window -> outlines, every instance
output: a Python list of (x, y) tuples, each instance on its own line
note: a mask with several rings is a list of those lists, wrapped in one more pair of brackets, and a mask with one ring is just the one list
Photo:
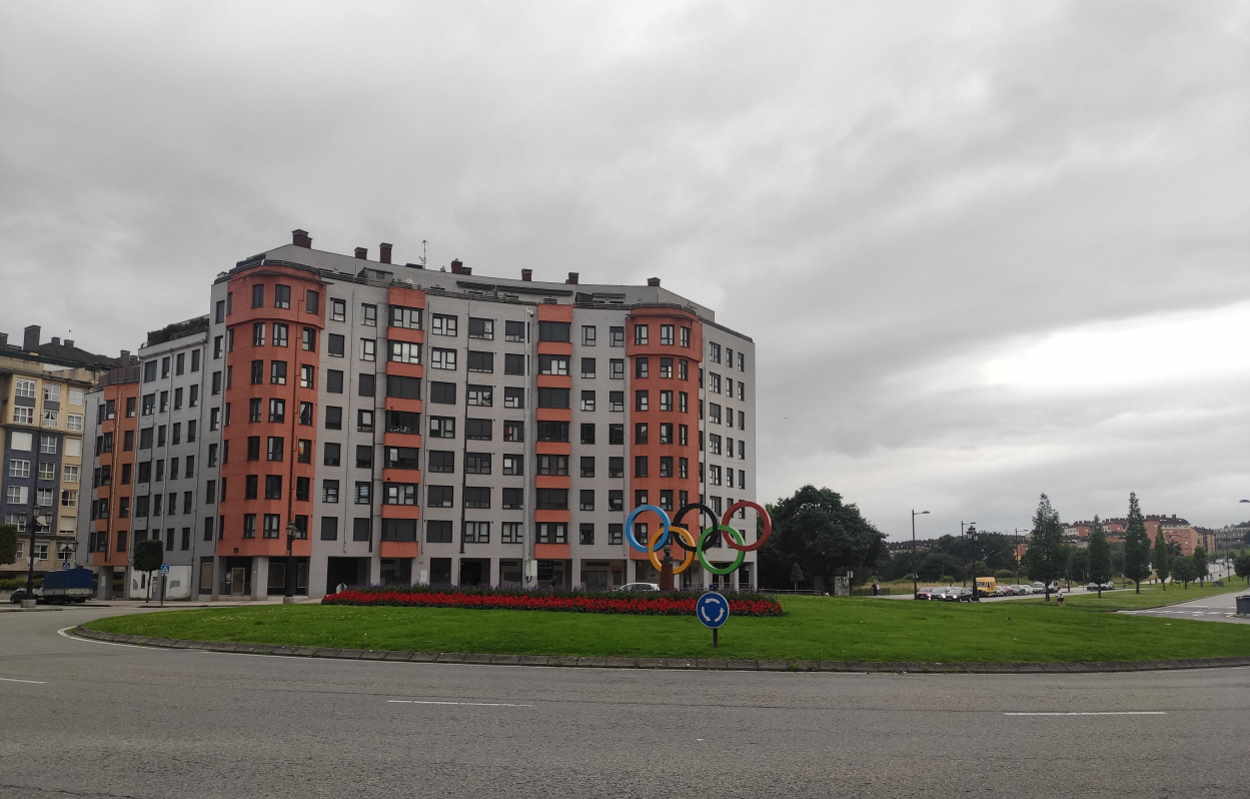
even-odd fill
[(648, 456), (635, 456), (635, 460), (634, 477), (647, 477), (649, 469), (648, 466)]
[(609, 364), (610, 368), (609, 377), (614, 380), (623, 380), (625, 376), (625, 363), (624, 359), (610, 359)]
[(538, 488), (536, 491), (536, 508), (546, 510), (564, 510), (568, 509), (568, 490), (561, 488)]
[(501, 491), (501, 507), (504, 509), (521, 509), (523, 504), (523, 489), (518, 487), (504, 487)]
[(471, 372), (482, 373), (493, 373), (494, 369), (493, 364), (493, 353), (482, 351), (474, 351), (470, 350), (468, 353), (467, 370)]
[(414, 470), (419, 468), (420, 449), (410, 447), (392, 447), (385, 448), (385, 466), (389, 469), (405, 469)]
[(353, 519), (353, 541), (363, 542), (371, 540), (371, 518), (357, 518)]
[(645, 357), (639, 357), (635, 359), (635, 378), (640, 379), (645, 379), (649, 377), (649, 359)]
[(26, 459), (12, 459), (9, 464), (9, 477), (28, 478), (31, 476), (31, 461)]
[(431, 507), (442, 507), (447, 508), (454, 507), (454, 486), (427, 485), (427, 504)]
[(327, 351), (330, 356), (339, 357), (344, 357), (345, 351), (345, 339), (344, 335), (332, 333), (328, 335), (327, 344)]
[(609, 410), (612, 412), (624, 412), (624, 391), (611, 391), (609, 394)]
[(333, 516), (321, 516), (321, 532), (320, 539), (324, 541), (333, 541), (338, 539), (338, 518)]
[(713, 363), (718, 365), (721, 361), (721, 348), (719, 344), (715, 342), (709, 342), (708, 346), (709, 360)]
[(16, 406), (13, 409), (13, 419), (16, 424), (34, 424), (34, 409), (30, 407)]
[[(354, 503), (358, 505), (371, 505), (371, 495), (372, 483), (369, 481), (355, 481), (355, 490)], [(408, 504), (415, 504), (415, 502)]]
[(431, 353), (431, 367), (435, 369), (450, 370), (455, 370), (457, 367), (457, 354), (455, 350), (440, 348), (432, 348)]
[(452, 522), (445, 520), (427, 520), (427, 537), (426, 539), (428, 543), (452, 543)]
[(490, 541), (490, 522), (473, 522), (465, 521), (463, 530), (464, 542), (467, 543), (488, 544)]
[(283, 348), (288, 347), (288, 324), (275, 322), (273, 325), (273, 346)]
[(282, 485), (283, 479), (282, 475), (265, 475), (265, 488), (264, 499), (282, 499)]
[(341, 444), (334, 442), (325, 442), (323, 453), (323, 463), (327, 466), (339, 466), (341, 462)]
[(581, 391), (580, 406), (580, 410), (586, 412), (593, 412), (596, 408), (596, 395), (594, 391), (586, 391)]
[(45, 436), (40, 439), (40, 443), (39, 452), (42, 454), (56, 454), (58, 451), (58, 439)]
[(277, 514), (264, 514), (264, 523), (263, 536), (267, 539), (276, 539), (280, 537), (280, 516)]
[(315, 328), (307, 327), (303, 327), (301, 331), (301, 348), (303, 351), (316, 352), (316, 332)]
[(680, 341), (680, 346), (684, 348), (689, 348), (691, 345), (691, 328), (686, 326), (682, 326), (679, 331)]
[(468, 334), (470, 338), (489, 340), (494, 340), (494, 320), (492, 319), (469, 317), (469, 323)]
[(610, 329), (610, 347), (623, 347), (625, 335), (623, 326), (612, 326)]
[(505, 408), (519, 409), (524, 408), (524, 389), (520, 387), (505, 387), (503, 396), (504, 400), (503, 403)]
[(277, 385), (285, 385), (287, 381), (287, 362), (283, 361), (272, 361), (270, 365), (270, 383)]
[(266, 326), (264, 322), (257, 322), (252, 324), (252, 345), (255, 347), (261, 347), (265, 345), (266, 337)]
[(526, 338), (526, 325), (524, 321), (509, 320), (505, 320), (505, 340), (512, 343), (524, 342)]
[(537, 388), (537, 407), (542, 408), (550, 408), (565, 409), (569, 408), (569, 398), (570, 390), (566, 388), (541, 387)]
[(468, 385), (466, 390), (467, 404), (473, 406), (489, 407), (493, 405), (493, 390), (491, 386), (483, 385)]
[(539, 354), (538, 360), (539, 373), (545, 375), (554, 375), (567, 376), (569, 373), (569, 365), (568, 358), (564, 356), (550, 355)]
[(388, 361), (413, 364), (421, 364), (421, 344), (415, 343), (392, 340), (388, 342)]
[(568, 455), (557, 455), (539, 454), (536, 456), (537, 462), (537, 474), (547, 476), (563, 476), (568, 475)]
[(55, 474), (56, 466), (54, 463), (46, 462), (39, 463), (38, 473), (41, 480), (55, 480)]
[(439, 314), (433, 314), (431, 332), (435, 335), (450, 336), (454, 336), (458, 335), (458, 317), (453, 315)]
[(659, 444), (671, 445), (673, 442), (673, 424), (668, 422), (659, 424)]
[(45, 408), (42, 413), (43, 425), (56, 428), (59, 420), (59, 412), (57, 409)]
[(609, 424), (609, 444), (616, 445), (624, 445), (624, 424)]
[(275, 292), (274, 307), (281, 309), (290, 309), (291, 297), (291, 290), (289, 286), (278, 284), (274, 286)]
[(670, 324), (662, 324), (660, 327), (660, 341), (661, 345), (668, 345), (670, 346), (674, 344), (674, 326)]
[(375, 390), (376, 382), (375, 375), (371, 374), (359, 374), (358, 395), (364, 397), (371, 397), (375, 396)]
[(635, 411), (649, 411), (649, 394), (647, 390), (637, 390), (635, 393)]
[[(284, 458), (284, 449), (285, 439), (279, 436), (269, 436), (267, 439), (266, 456), (267, 461), (282, 461)], [(249, 446), (251, 442), (254, 437), (249, 437)]]
[(456, 383), (436, 381), (430, 381), (430, 402), (440, 404), (456, 404), (457, 400)]
[(252, 287), (252, 308), (258, 308), (263, 307), (264, 303), (265, 287), (261, 284), (254, 284)]
[(619, 523), (609, 523), (608, 528), (608, 545), (621, 545), (623, 542), (623, 524)]
[(315, 388), (314, 381), (315, 370), (313, 366), (309, 364), (303, 364), (299, 366), (300, 371), (299, 386), (305, 389), (311, 389)]
[(536, 526), (536, 539), (538, 543), (559, 544), (567, 543), (567, 523), (538, 523)]
[[(430, 430), (429, 435), (434, 438), (455, 438), (456, 432), (455, 417), (430, 416)], [(411, 432), (418, 432), (415, 426)]]
[(416, 541), (417, 529), (417, 521), (413, 519), (382, 519), (382, 541)]
[(583, 489), (579, 491), (579, 510), (589, 512), (595, 510), (595, 493), (593, 489)]
[[(64, 464), (62, 468), (63, 474), (63, 482), (78, 485), (80, 476), (80, 465)], [(124, 464), (123, 467), (125, 473), (125, 468), (131, 464)], [(128, 480), (124, 482), (130, 482)]]
[(504, 370), (506, 375), (520, 376), (525, 374), (525, 356), (521, 354), (511, 353), (507, 353), (504, 357)]
[(595, 346), (597, 342), (597, 328), (592, 325), (582, 325), (582, 346)]
[(635, 338), (635, 345), (647, 345), (649, 342), (649, 326), (645, 324), (636, 324), (634, 328)]
[(422, 309), (391, 305), (390, 310), (390, 326), (400, 328), (419, 330), (421, 329), (421, 321)]
[(586, 546), (594, 545), (594, 525), (591, 523), (581, 523), (579, 526), (579, 544)]
[(659, 392), (659, 409), (662, 411), (673, 411), (673, 392), (670, 390), (663, 390)]
[(588, 445), (594, 445), (596, 436), (595, 427), (594, 423), (582, 423), (580, 426), (580, 443)]
[(161, 360), (161, 375), (162, 379), (169, 377), (170, 371), (170, 356), (164, 356)]
[(384, 484), (384, 504), (391, 505), (418, 505), (418, 485), (411, 483), (388, 483)]
[(386, 375), (386, 396), (407, 399), (420, 399), (421, 383), (420, 378), (399, 376), (400, 375)]
[(544, 442), (569, 442), (569, 422), (547, 421), (539, 420), (537, 423), (537, 440)]
[(332, 298), (330, 308), (330, 317), (331, 321), (335, 321), (342, 322), (346, 320), (346, 304), (345, 300), (337, 298)]
[[(745, 371), (745, 354), (741, 351), (737, 353), (737, 368), (741, 371)], [(739, 388), (741, 395), (741, 380)], [(741, 399), (741, 396), (738, 397)]]
[(361, 360), (368, 362), (376, 361), (376, 340), (371, 338), (364, 338), (360, 339), (361, 346), (360, 351)]
[(662, 379), (672, 379), (673, 375), (673, 359), (665, 357), (666, 358), (660, 358), (659, 363), (660, 364), (659, 375)]
[(492, 436), (492, 420), (488, 419), (484, 419), (466, 418), (466, 438), (470, 440), (491, 440)]
[(432, 473), (451, 473), (455, 471), (454, 460), (454, 452), (450, 451), (433, 450), (429, 450), (428, 454), (429, 460), (428, 467), (428, 471)]
[(306, 292), (306, 297), (305, 301), (306, 311), (310, 314), (320, 314), (319, 297), (319, 292), (315, 290), (309, 289)]
[(502, 457), (502, 473), (506, 476), (519, 476), (524, 474), (523, 465), (524, 461), (523, 456), (516, 454), (504, 454)]
[(274, 423), (282, 423), (285, 418), (285, 400), (272, 397), (269, 401), (269, 422)]
[(357, 432), (372, 432), (374, 429), (374, 410), (359, 409), (357, 417)]
[(521, 522), (503, 522), (501, 526), (501, 543), (508, 544), (519, 544), (523, 543), (523, 526)]
[(519, 420), (505, 420), (503, 424), (503, 440), (506, 442), (522, 442), (525, 440), (524, 435), (524, 422)]
[(553, 321), (540, 321), (538, 326), (539, 336), (539, 341), (564, 342), (570, 342), (570, 323)]
[(471, 509), (490, 509), (490, 487), (486, 486), (467, 486), (463, 489), (464, 499), (464, 507)]

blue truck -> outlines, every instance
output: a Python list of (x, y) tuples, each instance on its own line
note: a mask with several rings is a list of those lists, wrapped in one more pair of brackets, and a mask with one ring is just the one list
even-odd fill
[[(74, 568), (50, 572), (43, 576), (42, 586), (34, 590), (35, 600), (40, 603), (57, 604), (81, 603), (94, 596), (96, 584), (95, 574), (88, 568)], [(15, 604), (26, 598), (26, 588), (20, 588), (11, 593), (10, 601)]]

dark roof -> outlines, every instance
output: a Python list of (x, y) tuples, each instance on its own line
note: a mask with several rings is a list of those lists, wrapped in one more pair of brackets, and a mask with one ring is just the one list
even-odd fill
[(95, 369), (108, 369), (120, 363), (118, 358), (93, 353), (74, 346), (68, 346), (62, 343), (48, 342), (40, 343), (33, 353), (25, 351), (21, 345), (7, 344), (0, 348), (0, 354), (32, 361), (47, 362), (59, 365)]

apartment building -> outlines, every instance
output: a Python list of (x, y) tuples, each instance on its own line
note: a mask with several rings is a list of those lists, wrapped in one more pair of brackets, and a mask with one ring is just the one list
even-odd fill
[[(140, 350), (144, 382), (115, 384), (112, 401), (138, 397), (140, 443), (133, 470), (151, 460), (150, 482), (140, 483), (146, 515), (118, 519), (114, 505), (89, 531), (100, 569), (120, 567), (119, 534), (157, 535), (197, 596), (263, 596), (282, 593), (289, 575), (297, 593), (320, 596), (340, 584), (544, 585), (598, 589), (656, 577), (647, 559), (624, 543), (623, 518), (637, 504), (652, 503), (673, 511), (700, 500), (718, 515), (739, 499), (755, 500), (755, 354), (752, 339), (718, 323), (712, 310), (666, 290), (655, 277), (642, 286), (581, 284), (575, 272), (560, 282), (537, 282), (527, 268), (516, 278), (482, 277), (455, 260), (447, 271), (391, 262), (392, 245), (382, 244), (376, 262), (361, 247), (351, 256), (313, 249), (306, 231), (296, 230), (290, 243), (241, 261), (214, 281), (204, 328)], [(200, 385), (197, 405), (172, 408), (178, 379)], [(165, 361), (183, 352), (189, 360), (185, 375), (170, 366), (169, 384), (147, 385), (150, 369), (166, 380)], [(734, 587), (756, 586), (755, 553), (749, 553)], [(153, 394), (152, 449), (143, 449), (146, 399)], [(734, 525), (754, 537), (754, 512), (735, 513)], [(697, 567), (681, 577), (688, 588), (711, 584)], [(202, 365), (194, 378), (189, 371), (190, 352), (203, 350)], [(161, 450), (160, 426), (167, 428), (166, 447), (183, 446), (186, 452)], [(186, 424), (197, 419), (196, 441), (186, 441)], [(732, 550), (719, 548), (711, 560), (728, 563)], [(182, 444), (173, 445), (173, 424), (182, 423)]]
[(0, 333), (0, 443), (4, 460), (0, 469), (0, 523), (16, 526), (19, 533), (16, 563), (0, 565), (0, 576), (24, 575), (30, 566), (30, 532), (34, 525), (34, 569), (39, 574), (79, 560), (76, 546), (86, 406), (85, 396), (100, 374), (112, 366), (116, 360), (77, 348), (74, 341), (55, 337), (43, 343), (39, 325), (25, 327), (22, 345), (10, 344), (6, 333)]

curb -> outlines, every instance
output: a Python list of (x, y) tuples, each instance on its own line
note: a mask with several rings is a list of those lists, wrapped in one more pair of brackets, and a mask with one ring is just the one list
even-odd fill
[(728, 659), (712, 658), (645, 658), (602, 656), (519, 655), (453, 652), (427, 652), (301, 647), (265, 644), (183, 640), (101, 632), (78, 626), (68, 632), (82, 639), (162, 648), (262, 655), (399, 662), (426, 662), (485, 665), (735, 671), (924, 674), (1052, 674), (1126, 672), (1241, 667), (1250, 666), (1250, 657), (1221, 657), (1202, 659), (1072, 662), (892, 662)]

